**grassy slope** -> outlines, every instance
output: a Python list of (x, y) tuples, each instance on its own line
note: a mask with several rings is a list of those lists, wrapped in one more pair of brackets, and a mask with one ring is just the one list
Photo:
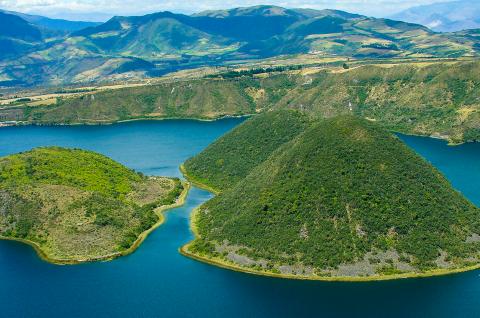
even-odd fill
[(320, 52), (332, 55), (351, 56), (360, 58), (371, 57), (381, 57), (385, 58), (406, 56), (411, 57), (429, 56), (446, 57), (456, 57), (475, 54), (474, 46), (476, 42), (474, 39), (463, 39), (447, 34), (435, 33), (423, 26), (385, 19), (368, 18), (360, 16), (349, 18), (331, 15), (301, 21), (292, 25), (282, 34), (278, 37), (269, 39), (258, 46), (267, 54), (278, 53)]
[(53, 107), (27, 109), (28, 116), (35, 121), (46, 123), (93, 123), (112, 122), (140, 118), (216, 118), (226, 115), (238, 115), (255, 113), (255, 106), (252, 100), (244, 90), (241, 83), (210, 80), (197, 80), (195, 81), (123, 89), (115, 91), (109, 91), (74, 99), (62, 101)]
[[(353, 112), (359, 116), (371, 118), (387, 128), (405, 133), (440, 136), (454, 142), (480, 140), (480, 92), (480, 62), (462, 62), (457, 64), (401, 65), (389, 67), (365, 66), (340, 73), (322, 72), (308, 75), (274, 74), (267, 77), (244, 77), (224, 80), (208, 79), (124, 89), (99, 93), (81, 98), (64, 100), (53, 106), (24, 108), (24, 120), (37, 123), (97, 123), (139, 118), (216, 118), (226, 115), (252, 114), (263, 109), (276, 108), (294, 108), (309, 112), (319, 117), (326, 117)], [(9, 110), (3, 110), (0, 114), (15, 120), (8, 112), (18, 114)]]
[[(9, 59), (7, 63), (0, 65), (0, 76), (8, 78), (10, 85), (15, 85), (16, 81), (29, 85), (54, 85), (139, 79), (176, 69), (182, 69), (215, 64), (224, 65), (230, 61), (243, 61), (247, 59), (277, 56), (285, 54), (300, 54), (316, 52), (320, 55), (362, 58), (398, 58), (478, 56), (479, 38), (464, 32), (452, 34), (436, 33), (423, 26), (385, 19), (378, 19), (330, 10), (289, 10), (276, 7), (265, 6), (244, 9), (214, 12), (204, 15), (188, 16), (166, 12), (134, 17), (116, 17), (101, 25), (76, 32), (58, 40), (48, 42), (30, 43), (9, 38), (1, 41), (0, 54)], [(245, 32), (250, 26), (255, 26), (255, 32)]]
[(172, 14), (154, 14), (142, 17), (115, 17), (106, 23), (95, 28), (84, 29), (74, 34), (76, 42), (75, 47), (83, 48), (90, 52), (99, 52), (106, 55), (117, 56), (132, 56), (139, 57), (148, 61), (161, 57), (180, 58), (182, 54), (199, 55), (217, 54), (236, 49), (235, 45), (229, 47), (232, 42), (224, 38), (215, 36), (201, 31), (183, 23)]
[[(338, 11), (317, 11), (310, 15), (295, 11), (265, 6), (265, 7), (242, 12), (235, 9), (227, 12), (219, 12), (206, 15), (187, 16), (168, 13), (160, 13), (136, 17), (116, 17), (102, 25), (77, 32), (65, 41), (57, 45), (53, 48), (61, 53), (65, 46), (74, 48), (85, 49), (87, 54), (101, 53), (113, 56), (135, 56), (152, 62), (162, 56), (179, 58), (183, 55), (196, 56), (214, 56), (227, 59), (238, 54), (251, 57), (304, 53), (314, 51), (330, 55), (365, 57), (433, 56), (440, 57), (455, 57), (475, 54), (473, 39), (447, 34), (437, 34), (422, 26), (392, 20), (369, 18)], [(256, 25), (256, 32), (247, 35), (244, 29), (252, 25)]]
[(244, 178), (259, 164), (266, 160), (271, 153), (281, 145), (290, 140), (306, 129), (309, 123), (308, 117), (298, 111), (286, 110), (280, 111), (268, 112), (260, 116), (255, 117), (236, 128), (212, 144), (200, 154), (186, 161), (184, 165), (184, 169), (189, 178), (217, 190), (221, 190), (232, 187), (235, 183)]
[(419, 272), (470, 265), (475, 261), (480, 247), (478, 242), (467, 238), (480, 231), (479, 210), (453, 189), (442, 175), (400, 141), (374, 124), (347, 115), (318, 123), (296, 138), (280, 147), (266, 161), (255, 168), (247, 177), (202, 206), (196, 215), (196, 229), (200, 237), (188, 249), (195, 254), (219, 259), (236, 266), (275, 273), (297, 274), (301, 276), (331, 276), (389, 275), (404, 272)]
[(129, 169), (101, 155), (87, 151), (56, 148), (40, 148), (28, 152), (0, 158), (0, 235), (9, 238), (28, 240), (37, 245), (46, 258), (61, 262), (69, 262), (99, 259), (113, 256), (130, 248), (140, 234), (150, 228), (159, 220), (154, 211), (157, 207), (174, 203), (184, 188), (178, 179), (157, 178), (148, 178)]
[(321, 73), (314, 77), (311, 85), (298, 85), (287, 93), (278, 103), (276, 107), (302, 107), (315, 114), (327, 117), (334, 114), (348, 112), (350, 103), (354, 113), (363, 117), (374, 119), (389, 129), (416, 134), (441, 136), (455, 142), (480, 140), (480, 102), (480, 62), (474, 62), (451, 64), (433, 64), (428, 66), (400, 65), (389, 68), (366, 66), (338, 74)]

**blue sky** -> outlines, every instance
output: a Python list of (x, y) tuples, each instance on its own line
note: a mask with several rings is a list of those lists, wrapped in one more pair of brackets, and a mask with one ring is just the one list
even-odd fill
[(53, 17), (69, 19), (98, 20), (105, 20), (114, 15), (138, 15), (166, 10), (175, 12), (190, 13), (211, 9), (220, 9), (261, 4), (272, 4), (287, 7), (298, 7), (320, 9), (326, 8), (339, 9), (378, 17), (387, 16), (413, 6), (442, 2), (448, 1), (446, 0), (320, 0), (265, 0), (261, 1), (255, 0), (205, 0), (199, 1), (193, 0), (77, 0), (0, 0), (0, 8), (27, 13), (38, 14)]

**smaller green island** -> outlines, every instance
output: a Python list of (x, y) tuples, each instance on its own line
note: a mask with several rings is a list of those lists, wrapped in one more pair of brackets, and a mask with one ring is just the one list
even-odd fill
[(195, 210), (192, 216), (192, 228), (196, 239), (180, 249), (181, 253), (192, 258), (225, 268), (249, 273), (294, 279), (362, 281), (440, 275), (480, 268), (480, 210), (454, 189), (446, 179), (430, 164), (405, 145), (400, 139), (375, 123), (353, 116), (346, 115), (322, 120), (309, 120), (296, 111), (283, 110), (276, 112), (268, 112), (250, 119), (217, 141), (201, 153), (185, 162), (182, 168), (186, 178), (216, 191), (217, 195)]
[(90, 151), (53, 147), (32, 149), (33, 150), (0, 158), (0, 239), (14, 240), (26, 243), (33, 246), (42, 259), (55, 264), (73, 264), (92, 261), (109, 260), (133, 252), (154, 228), (159, 226), (163, 221), (163, 211), (183, 204), (189, 186), (178, 178), (148, 177), (134, 171), (102, 155)]

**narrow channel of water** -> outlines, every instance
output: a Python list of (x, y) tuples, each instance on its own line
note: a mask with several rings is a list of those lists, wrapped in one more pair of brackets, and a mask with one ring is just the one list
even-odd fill
[[(0, 317), (260, 317), (264, 316), (283, 317), (321, 317), (344, 316), (386, 317), (409, 317), (413, 315), (424, 317), (480, 317), (480, 279), (478, 271), (443, 277), (362, 283), (335, 283), (285, 280), (254, 276), (225, 270), (188, 259), (178, 254), (178, 248), (193, 238), (189, 228), (189, 216), (192, 209), (212, 197), (208, 192), (193, 187), (184, 206), (168, 212), (166, 223), (153, 233), (134, 254), (110, 262), (68, 266), (56, 266), (41, 261), (30, 247), (14, 242), (0, 241)], [(83, 148), (100, 152), (130, 167), (148, 174), (174, 176), (179, 176), (178, 165), (187, 158), (199, 152), (215, 139), (239, 123), (241, 119), (229, 119), (215, 122), (182, 121), (136, 122), (106, 126), (51, 127), (16, 127), (0, 129), (0, 156), (27, 150), (33, 147), (54, 145)], [(404, 141), (440, 169), (451, 181), (453, 185), (475, 203), (480, 206), (480, 143), (450, 147), (441, 141), (425, 138), (401, 136)]]

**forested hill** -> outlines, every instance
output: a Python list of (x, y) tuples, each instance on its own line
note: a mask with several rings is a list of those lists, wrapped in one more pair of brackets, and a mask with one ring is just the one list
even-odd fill
[[(432, 270), (445, 270), (478, 263), (480, 223), (480, 211), (455, 190), (439, 172), (395, 137), (373, 123), (350, 116), (341, 116), (318, 122), (297, 137), (281, 146), (233, 187), (223, 192), (199, 208), (194, 221), (198, 237), (187, 249), (198, 256), (219, 261), (230, 266), (262, 272), (286, 274), (312, 278), (330, 276), (354, 277), (426, 272)], [(251, 138), (246, 124), (244, 134), (235, 136), (240, 144), (244, 138)], [(210, 154), (211, 157), (222, 158), (222, 153)]]
[(258, 165), (267, 159), (270, 154), (283, 144), (291, 140), (306, 129), (310, 123), (308, 116), (298, 111), (288, 110), (270, 112), (254, 117), (231, 131), (208, 147), (201, 153), (185, 162), (184, 169), (188, 172), (189, 178), (219, 191), (229, 188), (245, 177)]

